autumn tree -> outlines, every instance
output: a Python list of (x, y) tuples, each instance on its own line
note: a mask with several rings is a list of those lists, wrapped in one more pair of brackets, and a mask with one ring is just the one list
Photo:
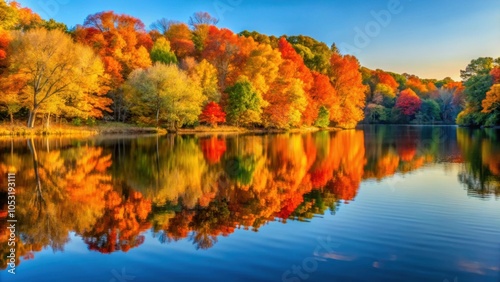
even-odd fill
[[(270, 104), (265, 107), (263, 116), (264, 126), (278, 128), (286, 128), (299, 126), (303, 123), (304, 117), (303, 115), (310, 100), (309, 92), (313, 84), (313, 77), (310, 71), (304, 63), (303, 60), (286, 38), (279, 38), (278, 47), (281, 54), (282, 61), (279, 65), (278, 76), (269, 86), (269, 90), (264, 95), (265, 100)], [(317, 112), (306, 118), (310, 125), (316, 116)]]
[(19, 93), (24, 83), (22, 76), (15, 74), (9, 74), (7, 70), (8, 64), (6, 58), (9, 45), (11, 38), (9, 32), (4, 30), (0, 26), (0, 109), (4, 110), (9, 114), (12, 126), (13, 124), (13, 114), (20, 110), (21, 106), (22, 106), (20, 98)]
[(482, 102), (483, 112), (488, 113), (499, 110), (500, 108), (500, 84), (494, 84), (491, 88), (486, 94), (485, 98)]
[(490, 114), (485, 124), (487, 126), (492, 126), (497, 125), (500, 121), (500, 84), (494, 84), (491, 88), (486, 94), (485, 98), (482, 102), (483, 111), (481, 112)]
[[(1, 28), (0, 29), (0, 62), (6, 58), (7, 56), (7, 51), (9, 44), (11, 40), (11, 36), (10, 36), (9, 32)], [(1, 72), (1, 68), (0, 69)]]
[(418, 77), (413, 75), (408, 75), (407, 78), (406, 86), (412, 90), (420, 97), (426, 98), (428, 97), (427, 93), (429, 92), (427, 87), (425, 83)]
[(27, 82), (24, 94), (26, 105), (30, 111), (28, 126), (34, 127), (36, 114), (55, 99), (60, 98), (84, 101), (89, 94), (98, 92), (100, 77), (103, 73), (103, 66), (101, 60), (93, 53), (91, 49), (78, 43), (74, 43), (70, 36), (59, 30), (48, 31), (44, 29), (37, 29), (22, 33), (15, 33), (11, 45), (9, 58), (11, 71), (24, 76)]
[(376, 85), (375, 91), (374, 91), (372, 100), (375, 104), (382, 105), (382, 106), (390, 108), (394, 106), (396, 95), (393, 88), (388, 85), (380, 83)]
[(209, 124), (212, 126), (217, 127), (218, 122), (219, 123), (224, 123), (226, 120), (226, 115), (225, 113), (220, 106), (220, 105), (215, 102), (209, 102), (204, 108), (199, 118), (200, 122), (204, 122)]
[(392, 75), (382, 70), (377, 70), (375, 71), (376, 81), (379, 86), (380, 84), (385, 85), (391, 88), (395, 94), (398, 90), (399, 84)]
[[(497, 66), (490, 70), (490, 76), (492, 77), (494, 85), (495, 84), (500, 84), (500, 66)], [(499, 63), (500, 65), (500, 62)]]
[(362, 83), (362, 76), (359, 70), (359, 63), (356, 58), (350, 55), (345, 55), (343, 56), (338, 53), (334, 53), (330, 59), (331, 67), (331, 81), (339, 99), (339, 102), (330, 109), (331, 119), (335, 125), (345, 128), (352, 128), (360, 121), (364, 118), (363, 109), (365, 105), (365, 95), (366, 87)]
[(219, 29), (214, 26), (208, 26), (208, 34), (204, 45), (205, 45), (201, 56), (216, 68), (218, 76), (217, 77), (219, 90), (222, 94), (228, 85), (231, 85), (235, 83), (238, 77), (238, 71), (245, 59), (241, 54), (239, 44), (240, 42), (238, 36), (228, 29)]
[(195, 49), (195, 45), (192, 39), (193, 36), (191, 31), (188, 26), (184, 23), (171, 22), (164, 34), (164, 35), (169, 41), (171, 45), (172, 50), (179, 59), (185, 58), (187, 56), (192, 56)]
[(13, 115), (19, 111), (22, 107), (22, 102), (20, 93), (26, 82), (23, 75), (12, 74), (14, 75), (10, 75), (0, 76), (0, 109), (6, 111), (10, 117), (11, 125), (15, 124)]
[(408, 117), (412, 117), (417, 113), (420, 108), (421, 104), (421, 100), (420, 99), (414, 91), (408, 88), (408, 89), (402, 91), (396, 101), (395, 108), (399, 109), (403, 115), (407, 116)]
[(127, 97), (134, 105), (132, 109), (133, 113), (137, 114), (143, 122), (150, 123), (149, 119), (153, 119), (158, 127), (161, 120), (168, 122), (170, 128), (178, 129), (182, 125), (196, 121), (201, 112), (201, 106), (205, 99), (198, 84), (193, 82), (190, 78), (175, 65), (165, 65), (157, 62), (154, 66), (145, 70), (139, 69), (132, 72), (126, 84), (126, 88), (128, 93)]
[(271, 87), (271, 84), (279, 77), (280, 65), (283, 61), (280, 52), (267, 44), (260, 44), (256, 42), (251, 38), (242, 37), (240, 40), (240, 45), (241, 53), (247, 57), (243, 65), (241, 71), (243, 75), (247, 76), (257, 92), (261, 95), (265, 95)]
[(128, 75), (131, 71), (137, 68), (144, 68), (150, 66), (151, 62), (148, 51), (152, 48), (153, 42), (146, 31), (143, 23), (138, 19), (127, 15), (117, 14), (111, 11), (107, 11), (89, 15), (85, 20), (83, 26), (76, 26), (75, 35), (77, 41), (90, 45), (99, 53), (106, 65), (106, 72), (112, 76), (112, 80), (115, 85), (119, 85)]
[(218, 88), (217, 69), (205, 59), (198, 64), (191, 69), (193, 70), (187, 70), (191, 78), (199, 83), (202, 89), (203, 95), (207, 97), (207, 101), (212, 101), (218, 103), (221, 98), (221, 94)]
[[(22, 7), (18, 2), (14, 1), (0, 1), (0, 27), (9, 30), (17, 30), (26, 31), (30, 29), (33, 29), (42, 27), (46, 28), (52, 26), (47, 22), (55, 23), (55, 20), (47, 21), (43, 20), (39, 15), (35, 13), (30, 9), (26, 7)], [(67, 31), (64, 28), (63, 31)]]
[(111, 11), (106, 11), (87, 16), (82, 26), (78, 25), (73, 33), (76, 41), (90, 46), (100, 55), (105, 67), (105, 72), (108, 78), (106, 83), (109, 89), (108, 95), (114, 101), (112, 106), (115, 120), (124, 121), (127, 115), (128, 107), (124, 98), (123, 93), (119, 88), (131, 72), (138, 68), (146, 68), (152, 65), (149, 52), (153, 44), (150, 35), (146, 32), (144, 24), (138, 19), (127, 15), (117, 14)]
[(314, 124), (319, 115), (320, 108), (325, 106), (327, 110), (332, 108), (334, 104), (336, 104), (338, 98), (336, 94), (335, 90), (331, 84), (329, 77), (323, 74), (314, 71), (312, 72), (313, 80), (313, 84), (309, 92), (308, 98), (308, 102), (306, 108), (303, 113), (303, 118), (304, 124), (309, 125)]

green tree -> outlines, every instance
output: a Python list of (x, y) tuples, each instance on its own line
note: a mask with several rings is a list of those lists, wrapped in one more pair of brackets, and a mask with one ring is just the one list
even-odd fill
[(152, 61), (155, 62), (159, 62), (165, 64), (176, 64), (177, 62), (177, 58), (173, 52), (172, 53), (169, 41), (162, 37), (160, 37), (154, 44), (151, 50), (150, 56)]
[(366, 118), (369, 123), (378, 123), (385, 122), (389, 121), (390, 111), (391, 110), (384, 107), (384, 106), (372, 103), (371, 103), (366, 106), (365, 114)]
[[(465, 81), (466, 81), (470, 78), (480, 75), (484, 75), (489, 74), (490, 70), (494, 67), (495, 61), (493, 58), (489, 57), (482, 57), (475, 59), (470, 62), (465, 69), (460, 71), (461, 75), (461, 78)], [(498, 63), (498, 58), (497, 60), (497, 65)]]
[(64, 32), (67, 32), (68, 30), (66, 24), (59, 22), (58, 22), (51, 18), (52, 19), (47, 20), (43, 20), (41, 24), (41, 27), (46, 28), (44, 29), (51, 30), (58, 29)]
[(332, 54), (331, 50), (325, 43), (317, 41), (313, 38), (302, 35), (297, 36), (291, 36), (287, 37), (287, 41), (291, 43), (296, 51), (303, 59), (306, 66), (312, 71), (316, 71), (323, 74), (327, 74), (329, 70), (330, 64), (329, 60)]
[(315, 122), (315, 125), (321, 128), (325, 128), (329, 126), (330, 120), (330, 114), (328, 110), (325, 106), (320, 106), (318, 116)]
[(435, 101), (431, 99), (424, 99), (422, 102), (419, 113), (417, 113), (417, 119), (421, 122), (434, 122), (440, 120), (440, 108), (439, 104)]
[(491, 76), (488, 74), (479, 74), (481, 75), (472, 76), (467, 79), (464, 84), (465, 88), (464, 92), (465, 96), (465, 109), (458, 115), (457, 120), (457, 124), (461, 125), (470, 126), (479, 126), (483, 124), (486, 118), (486, 114), (481, 112), (482, 108), (481, 102), (486, 98), (486, 93), (491, 87), (493, 82)]
[(233, 86), (226, 88), (226, 93), (228, 94), (227, 117), (229, 122), (239, 126), (241, 125), (246, 126), (261, 122), (262, 104), (263, 100), (257, 93), (246, 77), (242, 77)]
[(459, 125), (472, 126), (479, 126), (484, 125), (487, 121), (490, 125), (495, 118), (493, 115), (488, 115), (483, 111), (482, 102), (486, 97), (486, 94), (490, 89), (493, 84), (493, 78), (490, 72), (492, 69), (500, 64), (500, 58), (494, 59), (490, 57), (481, 57), (470, 62), (466, 69), (461, 71), (461, 76), (464, 81), (465, 108), (457, 117), (457, 122)]

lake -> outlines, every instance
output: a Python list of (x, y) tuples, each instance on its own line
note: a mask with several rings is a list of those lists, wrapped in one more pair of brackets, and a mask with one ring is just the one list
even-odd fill
[[(0, 172), (2, 176), (0, 225), (1, 281), (292, 281), (434, 281), (438, 282), (500, 281), (500, 129), (472, 130), (450, 126), (363, 126), (356, 130), (291, 134), (117, 137), (8, 139), (0, 140)], [(15, 238), (16, 258), (15, 275), (8, 272), (9, 239), (7, 173), (15, 173)]]

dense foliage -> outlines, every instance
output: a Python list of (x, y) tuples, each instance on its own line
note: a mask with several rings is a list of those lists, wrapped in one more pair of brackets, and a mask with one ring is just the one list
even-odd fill
[[(0, 110), (14, 123), (15, 119), (27, 120), (27, 126), (34, 127), (37, 123), (37, 115), (43, 115), (47, 127), (51, 119), (104, 119), (165, 127), (173, 130), (202, 123), (214, 125), (226, 123), (239, 126), (284, 129), (308, 126), (352, 128), (361, 122), (370, 123), (456, 123), (472, 126), (495, 125), (499, 124), (498, 87), (500, 80), (499, 59), (481, 58), (474, 60), (462, 72), (462, 82), (456, 82), (449, 78), (441, 80), (420, 78), (414, 75), (392, 73), (378, 69), (372, 70), (362, 67), (354, 56), (340, 54), (334, 43), (331, 47), (304, 35), (275, 37), (247, 31), (236, 34), (227, 29), (216, 27), (218, 20), (203, 12), (195, 13), (188, 24), (161, 19), (155, 22), (148, 30), (140, 19), (110, 11), (89, 15), (82, 24), (68, 30), (66, 26), (51, 19), (46, 20), (15, 2), (0, 1)], [(204, 107), (213, 101), (220, 107), (217, 120), (201, 114)]]

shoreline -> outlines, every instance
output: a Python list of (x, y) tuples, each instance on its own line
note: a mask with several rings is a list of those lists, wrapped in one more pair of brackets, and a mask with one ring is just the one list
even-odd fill
[[(190, 135), (209, 135), (242, 134), (272, 134), (295, 133), (302, 133), (324, 131), (332, 131), (351, 130), (348, 128), (338, 128), (334, 127), (322, 128), (312, 126), (288, 129), (242, 128), (244, 127), (222, 126), (216, 127), (200, 126), (193, 128), (183, 128), (173, 132), (163, 128), (149, 127), (142, 127), (128, 124), (116, 123), (112, 124), (107, 124), (91, 126), (73, 126), (69, 125), (61, 126), (54, 126), (49, 128), (41, 127), (29, 128), (24, 125), (18, 125), (12, 126), (4, 124), (0, 126), (0, 138), (19, 137), (42, 137), (46, 136), (77, 137), (102, 136), (133, 135), (131, 136), (142, 135), (163, 135), (167, 134)], [(358, 124), (354, 129), (358, 129), (367, 126), (381, 125), (390, 126), (459, 126), (457, 125), (429, 125), (407, 124)], [(500, 129), (500, 126), (496, 126), (487, 128)]]
[(158, 134), (167, 133), (166, 130), (148, 127), (129, 126), (124, 124), (117, 126), (68, 126), (53, 126), (49, 128), (41, 127), (28, 128), (28, 127), (19, 125), (15, 126), (0, 125), (0, 137), (31, 137), (54, 136), (98, 136), (126, 134), (140, 135), (145, 134)]
[(291, 133), (299, 133), (323, 131), (336, 131), (345, 129), (331, 127), (322, 129), (317, 127), (306, 127), (287, 129), (279, 129), (247, 128), (227, 126), (212, 127), (202, 126), (191, 128), (180, 129), (177, 131), (169, 131), (163, 128), (149, 127), (142, 127), (126, 124), (99, 125), (93, 126), (73, 126), (69, 125), (61, 126), (53, 126), (49, 128), (41, 127), (29, 128), (23, 125), (12, 125), (0, 125), (0, 137), (4, 138), (15, 137), (38, 137), (53, 136), (74, 137), (103, 136), (130, 135), (163, 135), (167, 134), (190, 135), (195, 135), (204, 134), (208, 135), (237, 134), (268, 134)]

